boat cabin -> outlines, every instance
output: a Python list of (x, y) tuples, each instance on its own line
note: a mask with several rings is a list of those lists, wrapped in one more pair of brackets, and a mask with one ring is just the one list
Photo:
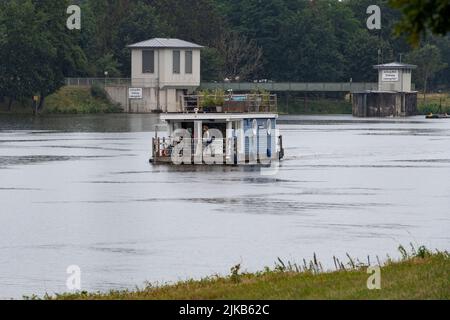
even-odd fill
[(249, 164), (270, 165), (275, 161), (281, 160), (284, 155), (282, 138), (278, 132), (277, 123), (278, 115), (274, 113), (205, 113), (162, 114), (160, 119), (166, 123), (167, 129), (162, 136), (157, 131), (153, 143), (153, 157), (151, 161), (156, 164), (178, 164), (191, 165), (195, 164), (228, 165), (238, 165)]

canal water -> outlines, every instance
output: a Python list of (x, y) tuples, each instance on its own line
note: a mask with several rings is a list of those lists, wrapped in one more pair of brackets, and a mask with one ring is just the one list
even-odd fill
[(274, 264), (278, 257), (286, 261), (298, 262), (316, 255), (328, 269), (333, 267), (333, 256), (343, 259), (347, 253), (362, 260), (398, 256), (397, 247), (411, 243), (444, 250), (450, 249), (450, 120), (425, 120), (421, 117), (398, 120), (353, 119), (349, 116), (329, 116), (323, 117), (289, 116), (280, 119), (287, 157), (276, 175), (262, 175), (259, 170), (246, 168), (152, 166), (148, 163), (156, 115), (101, 115), (103, 116), (0, 117), (0, 298), (20, 298), (24, 295), (65, 292), (68, 266), (80, 266), (82, 290), (90, 291), (142, 287), (147, 282), (162, 283), (227, 273), (233, 265), (241, 264), (244, 270), (255, 271)]

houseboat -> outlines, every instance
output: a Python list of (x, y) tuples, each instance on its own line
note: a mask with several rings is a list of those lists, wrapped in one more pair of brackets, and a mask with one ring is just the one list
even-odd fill
[(183, 113), (168, 113), (160, 115), (162, 121), (166, 124), (167, 128), (166, 132), (157, 132), (153, 140), (153, 153), (151, 161), (154, 164), (196, 165), (271, 165), (276, 161), (283, 159), (284, 153), (282, 136), (278, 134), (277, 119), (277, 99), (275, 95), (265, 94), (242, 94), (236, 95), (231, 93), (227, 95), (216, 94), (183, 96)]

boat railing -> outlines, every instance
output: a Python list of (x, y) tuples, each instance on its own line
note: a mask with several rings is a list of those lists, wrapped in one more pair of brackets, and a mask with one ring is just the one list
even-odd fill
[[(175, 158), (183, 158), (184, 164), (192, 164), (199, 160), (203, 162), (206, 151), (212, 158), (223, 157), (224, 163), (229, 163), (230, 159), (233, 163), (237, 160), (238, 148), (237, 137), (204, 139), (206, 138), (193, 138), (186, 140), (182, 138), (162, 137), (164, 138), (155, 137), (152, 144), (153, 146), (152, 154), (154, 163), (160, 162), (167, 163), (172, 163)], [(277, 142), (276, 150), (271, 150), (270, 154), (264, 155), (259, 154), (251, 155), (247, 152), (238, 158), (245, 159), (245, 162), (249, 162), (253, 158), (257, 161), (265, 160), (272, 157), (272, 152), (276, 152), (280, 160), (284, 158), (284, 151), (282, 135), (276, 136)]]
[(262, 112), (267, 113), (276, 113), (278, 108), (277, 95), (267, 94), (239, 94), (227, 95), (207, 94), (205, 95), (189, 95), (183, 96), (182, 104), (183, 112), (188, 113), (258, 113)]
[[(168, 138), (164, 137), (162, 138), (158, 137), (153, 139), (153, 157), (160, 158), (171, 158), (176, 149), (177, 145), (183, 144), (181, 150), (186, 150), (190, 151), (191, 155), (194, 156), (198, 150), (201, 150), (201, 153), (209, 147), (212, 154), (222, 154), (225, 156), (227, 152), (227, 146), (226, 139), (222, 138), (213, 138), (208, 140), (204, 138), (200, 139), (192, 138), (187, 141), (183, 141), (183, 139), (175, 139), (170, 137)], [(220, 146), (224, 149), (222, 151)], [(199, 145), (201, 148), (199, 149)]]

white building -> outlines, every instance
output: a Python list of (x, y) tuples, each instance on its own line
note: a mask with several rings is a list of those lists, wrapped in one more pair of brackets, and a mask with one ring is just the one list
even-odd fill
[(131, 80), (133, 88), (142, 89), (142, 99), (130, 99), (129, 112), (182, 112), (182, 96), (194, 91), (200, 86), (201, 54), (202, 46), (192, 43), (177, 39), (170, 39), (156, 38), (134, 44), (128, 46), (131, 50), (131, 57), (132, 69)]
[(373, 67), (379, 71), (379, 87), (378, 91), (410, 92), (412, 92), (412, 70), (416, 69), (418, 66), (394, 62), (392, 63), (377, 65)]

